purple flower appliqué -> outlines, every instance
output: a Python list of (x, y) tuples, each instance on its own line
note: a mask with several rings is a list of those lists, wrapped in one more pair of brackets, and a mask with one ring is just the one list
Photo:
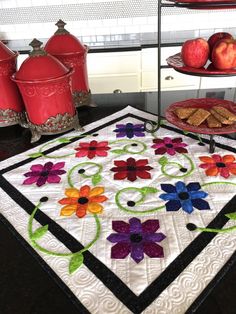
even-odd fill
[(176, 152), (179, 153), (188, 153), (187, 149), (183, 148), (187, 146), (187, 144), (182, 142), (182, 138), (176, 138), (172, 139), (169, 137), (165, 137), (162, 139), (154, 139), (153, 142), (155, 144), (150, 147), (155, 148), (155, 154), (158, 155), (168, 154), (172, 156), (176, 154)]
[(118, 138), (123, 137), (133, 138), (134, 136), (139, 137), (143, 137), (145, 136), (144, 129), (144, 124), (136, 124), (129, 123), (125, 124), (118, 124), (116, 125), (116, 129), (113, 131), (117, 133), (116, 137)]
[(36, 183), (36, 185), (40, 187), (41, 186), (45, 184), (46, 182), (51, 183), (59, 183), (61, 179), (60, 176), (61, 175), (65, 173), (67, 171), (60, 169), (64, 167), (65, 163), (63, 162), (59, 162), (55, 164), (51, 163), (53, 162), (48, 162), (43, 165), (39, 164), (33, 165), (30, 169), (31, 171), (24, 174), (24, 176), (28, 178), (23, 182), (23, 184), (28, 185)]
[(140, 219), (136, 218), (131, 218), (128, 223), (121, 221), (112, 221), (112, 229), (118, 233), (113, 233), (108, 236), (107, 240), (113, 243), (117, 243), (111, 248), (111, 258), (116, 259), (124, 259), (130, 254), (131, 258), (137, 263), (143, 260), (144, 256), (144, 253), (151, 258), (159, 258), (164, 257), (163, 247), (154, 242), (160, 242), (167, 237), (162, 233), (155, 233), (159, 228), (159, 220), (153, 219), (141, 223)]

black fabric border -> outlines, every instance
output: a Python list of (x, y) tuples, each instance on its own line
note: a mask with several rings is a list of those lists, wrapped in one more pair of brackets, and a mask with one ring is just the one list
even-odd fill
[[(85, 264), (108, 289), (135, 314), (139, 314), (157, 298), (159, 294), (165, 290), (168, 286), (189, 264), (217, 234), (203, 232), (169, 265), (161, 275), (157, 278), (137, 297), (121, 280), (93, 255), (88, 251), (84, 254), (85, 260)], [(41, 225), (49, 224), (49, 229), (55, 237), (73, 252), (80, 250), (83, 246), (63, 229), (42, 212), (39, 209), (35, 218)], [(0, 176), (0, 184), (5, 192), (27, 212), (31, 214), (35, 206), (16, 189), (1, 175)], [(235, 211), (236, 195), (220, 212), (211, 222), (208, 226), (210, 228), (222, 228), (228, 220), (225, 214)], [(148, 120), (132, 114), (127, 114), (83, 134), (91, 134), (109, 125), (128, 117), (136, 118), (142, 121)], [(1, 174), (3, 174), (33, 160), (31, 157), (23, 161), (1, 170)], [(199, 139), (194, 134), (185, 134), (180, 130), (164, 125), (162, 127), (195, 139)], [(57, 145), (43, 153), (48, 153), (56, 150), (71, 143)], [(216, 146), (232, 151), (230, 147), (216, 142)], [(67, 294), (71, 295), (71, 299), (78, 301), (78, 307), (81, 303), (74, 295), (71, 290)], [(63, 286), (69, 289), (58, 276), (57, 282), (64, 290)], [(36, 258), (39, 257), (39, 262), (45, 268), (43, 263), (40, 262), (41, 257), (34, 250), (33, 254)], [(54, 271), (44, 262), (46, 265), (46, 271), (54, 273)], [(29, 246), (31, 251), (33, 250), (25, 240), (25, 246)], [(81, 136), (76, 137), (72, 142), (77, 141)], [(198, 298), (193, 304), (199, 304)], [(204, 142), (210, 142), (207, 140), (203, 139)], [(199, 295), (202, 296), (205, 290)]]

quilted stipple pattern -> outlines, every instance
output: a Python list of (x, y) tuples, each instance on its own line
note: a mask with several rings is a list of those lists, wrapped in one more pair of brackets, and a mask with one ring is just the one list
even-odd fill
[(50, 274), (56, 274), (61, 280), (60, 284), (62, 288), (66, 286), (70, 289), (71, 296), (82, 313), (161, 313), (185, 313), (189, 307), (195, 308), (203, 296), (207, 286), (234, 255), (236, 242), (235, 209), (236, 175), (234, 169), (234, 163), (236, 154), (234, 141), (223, 137), (217, 137), (216, 154), (210, 156), (207, 137), (200, 140), (195, 134), (186, 134), (166, 123), (157, 132), (152, 134), (145, 132), (143, 125), (146, 120), (155, 120), (156, 116), (128, 107), (108, 117), (86, 126), (85, 133), (79, 134), (74, 131), (7, 160), (1, 163), (0, 176), (1, 217), (15, 228), (16, 232), (25, 239), (33, 254), (43, 259), (49, 267)]

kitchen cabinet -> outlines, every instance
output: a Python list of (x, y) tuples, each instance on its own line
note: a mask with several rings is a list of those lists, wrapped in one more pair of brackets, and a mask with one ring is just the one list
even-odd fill
[(136, 92), (140, 91), (141, 73), (140, 50), (134, 51), (94, 53), (89, 53), (87, 57), (87, 62), (89, 82), (90, 88), (93, 93), (102, 93), (125, 92)]
[[(139, 51), (117, 52), (93, 53), (88, 54), (87, 61), (89, 82), (91, 91), (95, 93), (132, 92), (157, 91), (157, 48), (147, 48)], [(185, 75), (177, 72), (170, 68), (164, 68), (162, 71), (161, 81), (163, 90), (179, 90), (198, 89), (200, 84), (200, 77), (192, 77), (187, 79)], [(167, 65), (165, 60), (169, 54), (177, 52), (180, 48), (178, 47), (166, 47), (162, 48), (163, 54), (163, 65)]]
[[(157, 48), (145, 48), (147, 49), (142, 49), (141, 54), (142, 71), (141, 82), (141, 91), (145, 92), (146, 91), (156, 91), (157, 89), (158, 78), (157, 77)], [(192, 76), (193, 77), (187, 78), (184, 74), (177, 72), (171, 68), (161, 68), (161, 85), (163, 91), (168, 90), (182, 90), (199, 89), (200, 83), (200, 78)], [(180, 51), (179, 45), (174, 47), (165, 47), (161, 48), (161, 65), (166, 65), (166, 59), (170, 54), (174, 54)]]

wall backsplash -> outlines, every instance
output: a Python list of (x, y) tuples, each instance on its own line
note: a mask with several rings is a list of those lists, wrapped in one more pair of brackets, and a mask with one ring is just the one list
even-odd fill
[[(82, 0), (78, 1), (68, 0), (0, 0), (0, 39), (9, 40), (9, 47), (13, 49), (29, 49), (28, 45), (31, 40), (36, 37), (44, 42), (57, 30), (55, 24), (60, 18), (67, 23), (66, 28), (84, 43), (92, 47), (121, 46), (156, 43), (157, 33), (157, 12), (158, 0), (112, 0), (108, 1), (100, 0)], [(235, 34), (235, 10), (211, 11), (199, 10), (188, 10), (181, 8), (163, 8), (162, 13), (162, 36), (164, 42), (180, 42), (186, 39), (200, 36), (207, 38), (211, 33), (224, 30)], [(221, 17), (227, 12), (227, 20)]]

